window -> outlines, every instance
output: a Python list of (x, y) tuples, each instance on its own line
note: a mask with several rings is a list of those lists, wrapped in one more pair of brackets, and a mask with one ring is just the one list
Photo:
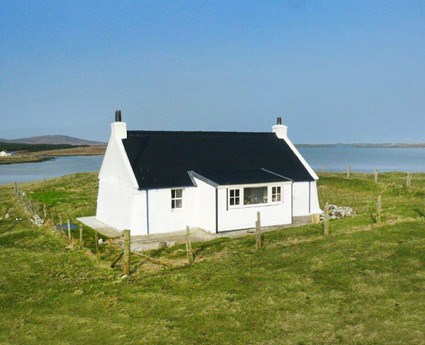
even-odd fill
[(182, 189), (174, 189), (172, 190), (171, 191), (171, 208), (173, 209), (177, 209), (182, 208)]
[(255, 188), (244, 188), (244, 205), (251, 205), (256, 204), (267, 203), (268, 201), (268, 188), (266, 187), (257, 187)]
[(240, 203), (240, 190), (238, 189), (230, 189), (229, 192), (229, 204), (232, 206), (241, 204)]
[(275, 187), (272, 187), (272, 202), (280, 202), (281, 200), (281, 187), (279, 186)]

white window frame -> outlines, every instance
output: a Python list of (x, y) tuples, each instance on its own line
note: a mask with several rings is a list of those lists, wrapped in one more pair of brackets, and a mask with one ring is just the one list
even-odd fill
[[(284, 203), (284, 192), (286, 183), (281, 184), (264, 184), (242, 185), (237, 186), (233, 185), (226, 186), (228, 190), (227, 197), (227, 205), (229, 210), (231, 209), (259, 207), (272, 206), (276, 206)], [(262, 203), (245, 205), (244, 202), (245, 198), (244, 191), (245, 188), (263, 188), (267, 186), (267, 203)], [(239, 204), (231, 205), (231, 191), (239, 190)], [(273, 201), (273, 188), (280, 188), (280, 201)]]
[[(174, 188), (176, 189), (171, 189), (171, 210), (175, 211), (176, 210), (181, 210), (183, 207), (183, 189), (181, 188)], [(178, 198), (177, 194), (179, 190), (181, 192), (181, 196), (179, 197)], [(179, 200), (180, 202), (180, 206), (177, 206), (178, 202)], [(174, 193), (174, 197), (173, 195)]]
[[(270, 189), (270, 193), (271, 197), (270, 202), (274, 204), (281, 203), (282, 203), (283, 199), (283, 189), (281, 185), (277, 185), (279, 186), (271, 186)], [(278, 200), (274, 200), (274, 198), (275, 196), (279, 198)], [(276, 192), (272, 192), (275, 188)]]
[[(241, 204), (241, 189), (239, 188), (232, 188), (230, 189), (229, 190), (228, 201), (228, 205), (232, 207), (236, 206), (240, 206), (244, 204)], [(231, 203), (232, 199), (234, 202), (234, 204)], [(234, 192), (234, 194), (232, 197), (232, 192)], [(236, 202), (237, 199), (237, 204)], [(239, 195), (236, 195), (237, 194)]]

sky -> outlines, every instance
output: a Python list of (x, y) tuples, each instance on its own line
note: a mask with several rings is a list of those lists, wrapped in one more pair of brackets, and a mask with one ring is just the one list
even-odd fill
[(221, 1), (40, 1), (0, 0), (0, 138), (16, 138), (41, 135), (60, 134), (107, 142), (115, 110), (120, 109), (129, 129), (140, 130), (264, 131), (269, 131), (279, 115), (288, 127), (288, 135), (294, 143), (425, 142), (425, 1), (371, 1), (355, 0)]

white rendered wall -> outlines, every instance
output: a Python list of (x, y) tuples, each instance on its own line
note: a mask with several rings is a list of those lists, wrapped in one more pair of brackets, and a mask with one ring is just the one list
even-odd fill
[(310, 182), (311, 194), (311, 214), (321, 214), (322, 212), (322, 210), (320, 208), (318, 196), (317, 183), (316, 181), (312, 181), (314, 182)]
[(317, 186), (316, 181), (311, 182), (297, 182), (293, 183), (293, 208), (294, 206), (293, 216), (304, 216), (321, 213), (318, 200)]
[(198, 227), (211, 232), (215, 232), (215, 188), (195, 178), (194, 177), (197, 187), (190, 187), (182, 188), (183, 191), (182, 208), (178, 209), (171, 209), (171, 189), (152, 189), (148, 191), (149, 207), (149, 234), (171, 232), (184, 230), (186, 226), (193, 227)]
[(96, 218), (100, 221), (119, 230), (129, 229), (131, 224), (131, 214), (132, 206), (130, 190), (121, 188), (118, 184), (112, 183), (108, 181), (99, 180), (99, 190), (98, 194)]
[(293, 216), (304, 216), (310, 214), (310, 205), (309, 200), (310, 196), (310, 192), (309, 190), (310, 186), (309, 182), (294, 182), (293, 185)]
[(196, 189), (197, 193), (196, 212), (196, 226), (202, 229), (206, 230), (210, 232), (215, 233), (216, 229), (216, 188), (198, 179), (194, 178), (197, 186)]
[(182, 189), (183, 191), (182, 208), (176, 209), (171, 209), (171, 189), (151, 189), (148, 191), (149, 207), (149, 234), (171, 232), (185, 229), (186, 225), (194, 226), (194, 214), (193, 210), (196, 206), (196, 187), (187, 187)]
[(142, 214), (147, 209), (144, 205), (144, 192), (138, 190), (138, 185), (133, 172), (123, 145), (122, 139), (126, 137), (126, 124), (122, 122), (116, 122), (112, 124), (112, 132), (102, 164), (99, 176), (99, 190), (97, 204), (96, 218), (102, 222), (119, 230), (130, 229), (134, 235), (145, 233), (146, 229), (142, 227), (147, 223), (141, 220), (146, 217)]
[(132, 198), (132, 202), (131, 223), (129, 228), (132, 235), (145, 235), (148, 233), (147, 224), (147, 218), (146, 214), (147, 210), (146, 203), (146, 191), (139, 191), (133, 194)]
[[(241, 229), (254, 228), (257, 217), (257, 212), (261, 212), (261, 226), (271, 226), (288, 224), (292, 224), (291, 199), (291, 183), (279, 185), (282, 187), (282, 202), (274, 204), (264, 204), (244, 206), (244, 205), (230, 207), (227, 203), (227, 188), (232, 189), (240, 187), (236, 186), (219, 187), (218, 192), (218, 231), (225, 231)], [(280, 184), (273, 184), (273, 186), (277, 186)], [(269, 199), (271, 196), (269, 192)], [(244, 186), (240, 186), (242, 189)]]

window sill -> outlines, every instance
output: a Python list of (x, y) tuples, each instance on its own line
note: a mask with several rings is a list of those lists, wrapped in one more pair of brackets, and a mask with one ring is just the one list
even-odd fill
[(277, 206), (284, 205), (284, 203), (282, 202), (274, 202), (272, 203), (257, 204), (247, 205), (238, 205), (234, 206), (229, 205), (228, 208), (228, 210), (239, 209), (260, 208), (264, 207)]

